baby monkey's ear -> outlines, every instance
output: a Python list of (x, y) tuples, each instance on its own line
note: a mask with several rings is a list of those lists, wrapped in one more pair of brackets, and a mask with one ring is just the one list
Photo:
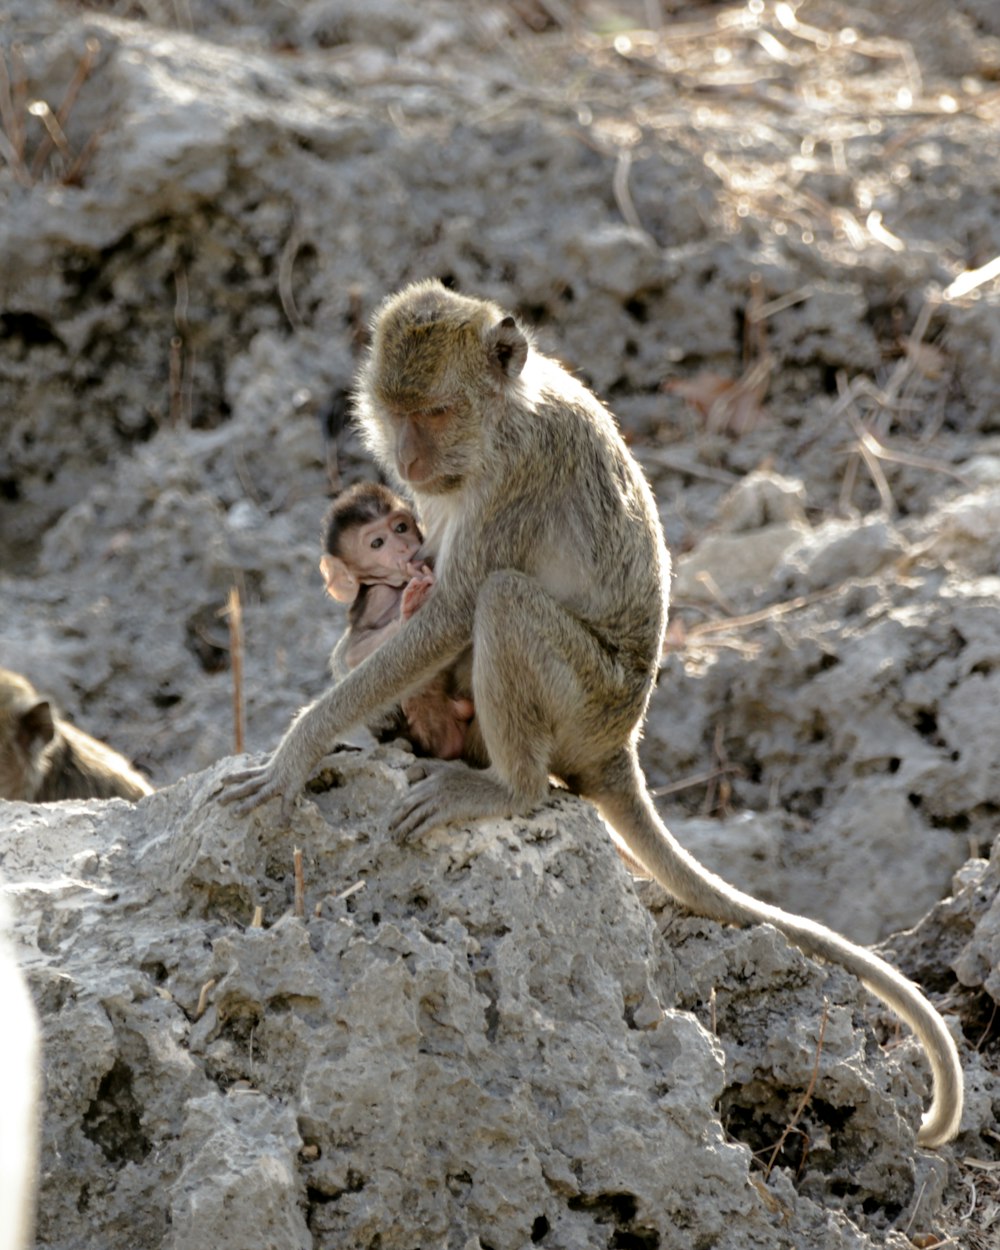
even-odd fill
[(324, 554), (320, 562), (320, 570), (324, 580), (328, 594), (340, 602), (353, 603), (359, 592), (360, 586), (358, 580), (341, 559), (330, 554)]

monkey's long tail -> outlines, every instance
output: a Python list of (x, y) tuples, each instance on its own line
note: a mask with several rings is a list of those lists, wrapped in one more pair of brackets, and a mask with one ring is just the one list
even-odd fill
[(943, 1145), (957, 1134), (963, 1110), (963, 1076), (957, 1048), (940, 1014), (917, 987), (884, 960), (819, 923), (781, 910), (739, 891), (701, 865), (672, 836), (656, 812), (634, 755), (625, 766), (622, 760), (604, 778), (608, 789), (589, 795), (632, 852), (666, 890), (693, 913), (725, 923), (740, 924), (766, 922), (775, 926), (805, 952), (839, 964), (854, 974), (910, 1026), (923, 1044), (933, 1073), (933, 1096), (917, 1136), (918, 1143), (931, 1147)]

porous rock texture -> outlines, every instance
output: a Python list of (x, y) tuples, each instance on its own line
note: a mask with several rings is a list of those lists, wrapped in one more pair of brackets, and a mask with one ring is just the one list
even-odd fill
[(36, 1014), (8, 933), (9, 919), (6, 899), (0, 898), (0, 1000), (3, 1012), (3, 1030), (0, 1036), (0, 1104), (4, 1108), (0, 1123), (0, 1250), (22, 1250), (30, 1238), (35, 1208), (35, 1183), (38, 1163), (36, 1150), (40, 1104), (40, 1054)]
[[(134, 806), (117, 801), (7, 807), (1, 860), (17, 905), (22, 960), (42, 1018), (47, 1076), (38, 1244), (130, 1250), (207, 1247), (562, 1247), (862, 1247), (874, 1244), (855, 1223), (876, 1231), (938, 1205), (945, 1169), (912, 1146), (925, 1079), (914, 1043), (884, 1054), (860, 1016), (864, 995), (843, 972), (816, 968), (764, 927), (737, 933), (665, 912), (672, 933), (665, 942), (591, 808), (564, 795), (527, 819), (438, 832), (407, 846), (387, 833), (385, 816), (414, 762), (393, 744), (331, 755), (286, 829), (267, 811), (243, 820), (214, 802), (223, 766), (190, 777)], [(751, 1170), (750, 1149), (723, 1131), (717, 1104), (755, 1149), (777, 1140), (816, 1064), (822, 1054), (808, 1121), (812, 1147), (796, 1181), (776, 1170), (767, 1191)], [(678, 1004), (710, 1003), (714, 1032)], [(302, 849), (303, 904), (296, 915), (294, 849)]]
[[(951, 1235), (970, 1250), (994, 1245), (997, 1227), (996, 871), (1000, 642), (1000, 296), (989, 263), (1000, 254), (997, 17), (987, 0), (721, 5), (594, 0), (377, 0), (0, 0), (0, 43), (11, 91), (0, 129), (0, 662), (23, 672), (84, 727), (131, 755), (163, 791), (145, 802), (0, 808), (1, 867), (19, 906), (16, 937), (44, 1023), (46, 1102), (38, 1244), (55, 1246), (457, 1246), (905, 1246)], [(554, 812), (398, 847), (385, 833), (388, 808), (413, 760), (360, 734), (287, 830), (265, 811), (245, 827), (207, 801), (233, 743), (228, 593), (242, 594), (247, 747), (264, 751), (325, 681), (325, 660), (344, 622), (317, 577), (319, 519), (337, 485), (373, 473), (344, 422), (368, 316), (387, 291), (429, 274), (506, 304), (608, 400), (652, 483), (676, 563), (673, 625), (641, 752), (662, 811), (683, 842), (735, 883), (869, 942), (892, 936), (887, 948), (964, 1029), (968, 1103), (963, 1138), (936, 1161), (911, 1145), (927, 1075), (917, 1050), (843, 973), (815, 967), (766, 930), (731, 931), (673, 912), (650, 886), (639, 891), (668, 938), (661, 942), (588, 809), (562, 798)], [(304, 849), (308, 914), (289, 918), (293, 846)]]

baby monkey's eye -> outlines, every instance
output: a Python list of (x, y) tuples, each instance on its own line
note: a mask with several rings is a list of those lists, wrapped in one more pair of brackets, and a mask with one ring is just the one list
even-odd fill
[(370, 545), (372, 549), (377, 549), (381, 548), (384, 544), (384, 539), (381, 537), (377, 537), (372, 540)]
[(394, 527), (394, 531), (398, 534), (403, 534), (409, 532), (409, 524), (405, 521), (401, 521)]

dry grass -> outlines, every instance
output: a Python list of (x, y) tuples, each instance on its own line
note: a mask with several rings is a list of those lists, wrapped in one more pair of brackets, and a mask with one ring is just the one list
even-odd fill
[(66, 132), (82, 89), (97, 67), (101, 46), (96, 38), (87, 38), (74, 73), (55, 110), (45, 98), (30, 92), (23, 51), (16, 43), (8, 50), (0, 46), (0, 153), (19, 185), (27, 189), (42, 181), (55, 181), (69, 186), (80, 185), (100, 140), (100, 132), (95, 130), (77, 150), (72, 147)]

